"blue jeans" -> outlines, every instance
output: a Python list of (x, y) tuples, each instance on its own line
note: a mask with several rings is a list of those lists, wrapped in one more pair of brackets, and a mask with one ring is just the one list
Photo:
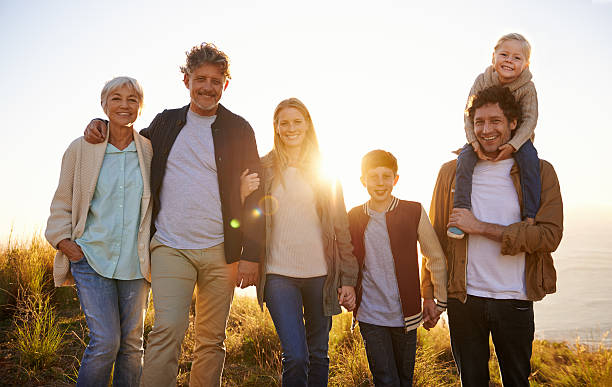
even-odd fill
[(303, 386), (327, 386), (329, 369), (328, 347), (329, 333), (332, 323), (331, 316), (325, 316), (323, 310), (323, 288), (326, 276), (310, 278), (295, 278), (272, 274), (268, 274), (266, 280), (264, 298), (279, 337), (282, 349), (282, 386), (298, 387)]
[(522, 300), (506, 300), (478, 297), (468, 295), (465, 305), (455, 298), (449, 298), (447, 308), (453, 356), (459, 372), (463, 386), (489, 386), (489, 370), (488, 363), (490, 354), (489, 343), (489, 335), (491, 335), (498, 360), (504, 386), (529, 386), (530, 362), (535, 327), (534, 323), (533, 302)]
[(144, 319), (148, 302), (150, 285), (145, 279), (127, 280), (119, 280), (102, 277), (92, 269), (85, 257), (79, 261), (70, 263), (70, 270), (75, 280), (78, 297), (89, 329), (89, 343), (84, 351), (78, 376), (77, 386), (107, 386), (114, 363), (113, 386), (139, 386), (142, 371)]
[[(540, 206), (541, 185), (540, 172), (540, 161), (537, 154), (537, 151), (530, 140), (527, 140), (513, 156), (519, 168), (519, 172), (521, 184), (521, 189), (523, 197), (523, 207), (522, 214), (523, 218), (535, 218), (537, 212)], [(478, 157), (470, 144), (466, 144), (463, 148), (457, 160), (456, 177), (454, 199), (454, 208), (458, 208), (471, 209), (472, 177)]]
[(417, 338), (416, 329), (406, 332), (404, 328), (400, 327), (387, 327), (359, 322), (360, 331), (364, 341), (369, 367), (376, 387), (412, 387), (416, 353), (416, 344)]

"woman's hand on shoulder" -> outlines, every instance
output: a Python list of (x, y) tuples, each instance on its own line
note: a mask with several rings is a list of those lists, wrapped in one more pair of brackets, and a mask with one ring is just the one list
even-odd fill
[(249, 169), (245, 169), (242, 173), (240, 177), (240, 189), (241, 203), (244, 204), (246, 198), (254, 191), (259, 188), (260, 180), (257, 173), (253, 173), (249, 174)]

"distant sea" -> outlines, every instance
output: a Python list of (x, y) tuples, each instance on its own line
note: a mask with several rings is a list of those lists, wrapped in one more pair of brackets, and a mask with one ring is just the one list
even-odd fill
[(594, 345), (604, 344), (607, 348), (612, 346), (612, 211), (591, 211), (585, 210), (581, 212), (576, 211), (566, 214), (564, 236), (561, 244), (553, 256), (558, 277), (556, 293), (547, 296), (535, 305), (536, 337), (556, 341), (567, 341), (572, 343), (579, 339), (580, 343)]
[[(572, 344), (578, 339), (580, 343), (595, 346), (602, 344), (607, 347), (612, 348), (612, 210), (603, 211), (585, 210), (566, 213), (564, 234), (561, 244), (553, 256), (558, 277), (556, 293), (548, 295), (541, 301), (535, 303), (536, 338), (554, 341), (565, 341)], [(255, 297), (255, 291), (253, 287), (243, 290), (238, 289), (237, 293)]]

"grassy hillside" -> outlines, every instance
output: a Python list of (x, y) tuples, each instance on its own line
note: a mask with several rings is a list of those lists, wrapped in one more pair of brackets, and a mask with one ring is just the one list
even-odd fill
[[(82, 354), (87, 342), (87, 327), (73, 288), (53, 288), (51, 275), (54, 250), (37, 234), (28, 241), (9, 241), (0, 251), (0, 367), (2, 374), (0, 385), (51, 386), (62, 386), (74, 384)], [(269, 314), (260, 310), (255, 300), (247, 297), (239, 297), (234, 300), (227, 330), (227, 357), (223, 380), (225, 386), (278, 386), (280, 379), (280, 346)], [(531, 386), (612, 386), (612, 350), (603, 348), (588, 348), (578, 343), (557, 343), (535, 340), (533, 352)], [(351, 314), (345, 313), (334, 317), (330, 341), (330, 386), (372, 386), (362, 340), (357, 328), (351, 332)], [(429, 333), (419, 328), (415, 386), (459, 386), (457, 373), (452, 360), (447, 327), (441, 324)], [(181, 386), (187, 386), (192, 357), (194, 330), (191, 322), (183, 346), (178, 379)], [(493, 349), (490, 366), (494, 386), (502, 386)], [(150, 304), (146, 321), (145, 336), (150, 331), (155, 312)]]

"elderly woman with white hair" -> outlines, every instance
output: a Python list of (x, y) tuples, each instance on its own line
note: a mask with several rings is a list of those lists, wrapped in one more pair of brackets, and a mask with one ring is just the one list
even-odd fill
[(143, 90), (135, 78), (117, 77), (106, 83), (101, 94), (101, 105), (109, 120), (109, 135), (104, 143), (90, 144), (81, 137), (72, 142), (63, 156), (58, 188), (52, 201), (45, 237), (58, 251), (55, 258), (53, 275), (56, 287), (76, 283), (77, 293), (88, 324), (90, 340), (82, 359), (76, 386), (107, 386), (114, 366), (113, 386), (139, 386), (142, 367), (144, 318), (148, 302), (150, 285), (150, 263), (149, 250), (151, 211), (149, 178), (152, 149), (150, 142), (133, 129), (133, 125), (140, 113), (143, 103)]

